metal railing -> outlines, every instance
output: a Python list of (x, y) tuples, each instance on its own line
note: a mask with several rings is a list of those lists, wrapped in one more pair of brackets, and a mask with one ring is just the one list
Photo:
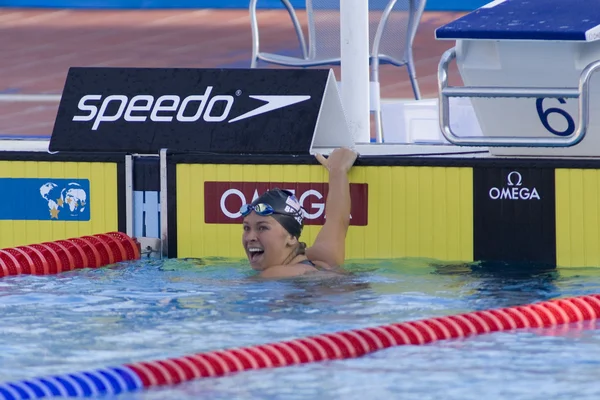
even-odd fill
[[(588, 64), (580, 74), (578, 88), (543, 88), (509, 87), (471, 86), (457, 87), (448, 85), (448, 68), (450, 64), (456, 57), (456, 48), (448, 50), (443, 54), (438, 67), (439, 115), (440, 129), (447, 140), (452, 144), (464, 146), (529, 147), (568, 147), (576, 145), (585, 137), (589, 123), (589, 88), (591, 76), (600, 69), (600, 60)], [(504, 136), (482, 137), (460, 137), (450, 128), (450, 112), (449, 97), (488, 98), (577, 98), (579, 107), (578, 114), (578, 128), (572, 135), (561, 137), (526, 137)]]
[[(0, 151), (35, 151), (52, 153), (48, 150), (48, 146), (51, 132), (47, 132), (47, 138), (44, 134), (39, 137), (26, 137), (6, 134), (5, 137), (1, 131), (0, 135), (3, 136), (0, 141)], [(4, 102), (25, 103), (29, 102), (42, 103), (58, 103), (61, 98), (62, 94), (30, 94), (8, 93), (0, 94), (0, 103)]]

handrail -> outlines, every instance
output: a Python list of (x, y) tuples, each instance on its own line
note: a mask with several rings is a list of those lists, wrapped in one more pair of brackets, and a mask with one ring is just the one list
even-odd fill
[[(440, 129), (445, 138), (452, 144), (464, 146), (541, 147), (569, 147), (578, 144), (586, 135), (589, 122), (589, 88), (591, 76), (600, 69), (600, 60), (589, 63), (580, 74), (578, 88), (538, 88), (516, 87), (498, 87), (476, 86), (454, 87), (448, 85), (448, 66), (456, 57), (456, 48), (451, 48), (442, 55), (438, 68), (439, 110)], [(457, 136), (450, 126), (449, 97), (470, 97), (481, 98), (485, 97), (502, 98), (529, 98), (534, 97), (569, 98), (577, 98), (579, 107), (578, 116), (578, 130), (569, 136), (552, 138), (499, 136), (489, 137), (463, 137)]]
[(62, 94), (33, 94), (11, 93), (0, 94), (0, 102), (58, 102), (61, 100)]

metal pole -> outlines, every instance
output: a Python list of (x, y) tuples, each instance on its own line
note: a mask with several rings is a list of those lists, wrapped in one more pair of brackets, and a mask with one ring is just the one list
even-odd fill
[(133, 237), (133, 217), (134, 213), (133, 206), (133, 159), (132, 155), (125, 155), (125, 192), (126, 210), (125, 208), (126, 216), (126, 234), (131, 237)]
[(368, 0), (340, 0), (341, 55), (341, 70), (342, 102), (350, 131), (354, 138), (355, 143), (370, 143), (369, 73), (369, 11)]
[(167, 191), (167, 149), (161, 149), (160, 152), (160, 219), (161, 241), (161, 254), (163, 258), (168, 258), (168, 214)]

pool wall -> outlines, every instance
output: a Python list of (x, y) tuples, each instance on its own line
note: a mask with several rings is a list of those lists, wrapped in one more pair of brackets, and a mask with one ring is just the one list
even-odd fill
[[(472, 170), (464, 167), (370, 166), (356, 166), (351, 175), (352, 218), (347, 238), (348, 258), (428, 257), (446, 260), (471, 260), (473, 256), (472, 189)], [(294, 190), (305, 210), (307, 217), (302, 239), (312, 244), (323, 222), (327, 177), (325, 169), (319, 165), (251, 165), (245, 164), (180, 164), (176, 165), (177, 254), (187, 257), (200, 257), (216, 253), (220, 256), (235, 257), (245, 256), (241, 244), (241, 217), (231, 218), (244, 203), (248, 203), (267, 188), (277, 187)]]
[[(347, 259), (419, 257), (451, 262), (490, 261), (535, 263), (562, 266), (600, 266), (600, 206), (597, 200), (600, 192), (600, 160), (590, 160), (444, 157), (361, 156), (351, 172), (352, 220), (347, 239)], [(170, 257), (242, 257), (240, 218), (236, 214), (242, 202), (250, 201), (270, 186), (294, 189), (309, 215), (302, 237), (310, 246), (322, 224), (326, 191), (326, 172), (311, 156), (251, 155), (170, 154), (167, 159), (166, 197), (168, 201), (166, 254)], [(0, 183), (4, 191), (0, 206), (0, 248), (4, 248), (118, 230), (126, 233), (127, 221), (125, 154), (49, 154), (37, 152), (6, 152), (0, 152)], [(161, 239), (159, 157), (138, 156), (133, 159), (133, 202), (129, 216), (133, 221), (133, 236)]]
[[(600, 161), (566, 160), (402, 157), (396, 156), (360, 157), (351, 174), (351, 184), (366, 184), (366, 195), (354, 194), (353, 213), (357, 212), (362, 224), (352, 223), (347, 238), (347, 258), (369, 258), (422, 257), (448, 261), (472, 261), (477, 260), (531, 263), (564, 266), (600, 266), (600, 253), (597, 244), (600, 239), (600, 209), (597, 200), (600, 189)], [(241, 245), (241, 229), (234, 215), (243, 200), (249, 201), (271, 181), (275, 187), (289, 182), (287, 187), (297, 190), (308, 213), (317, 214), (323, 202), (325, 175), (323, 168), (310, 157), (261, 159), (257, 157), (174, 156), (170, 170), (170, 204), (176, 204), (171, 221), (177, 221), (170, 228), (170, 255), (180, 257), (243, 256)], [(323, 220), (318, 218), (305, 228), (304, 238), (310, 244), (316, 235)]]

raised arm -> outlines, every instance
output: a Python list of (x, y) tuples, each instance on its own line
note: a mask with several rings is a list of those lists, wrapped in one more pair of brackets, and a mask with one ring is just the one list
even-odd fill
[(348, 172), (357, 158), (357, 153), (347, 148), (340, 148), (334, 150), (327, 159), (320, 154), (315, 155), (317, 159), (329, 172), (329, 185), (325, 210), (326, 217), (324, 225), (317, 236), (313, 245), (306, 250), (307, 258), (313, 261), (321, 261), (331, 266), (339, 266), (343, 264), (345, 259), (345, 240), (349, 225), (351, 204), (349, 185)]

